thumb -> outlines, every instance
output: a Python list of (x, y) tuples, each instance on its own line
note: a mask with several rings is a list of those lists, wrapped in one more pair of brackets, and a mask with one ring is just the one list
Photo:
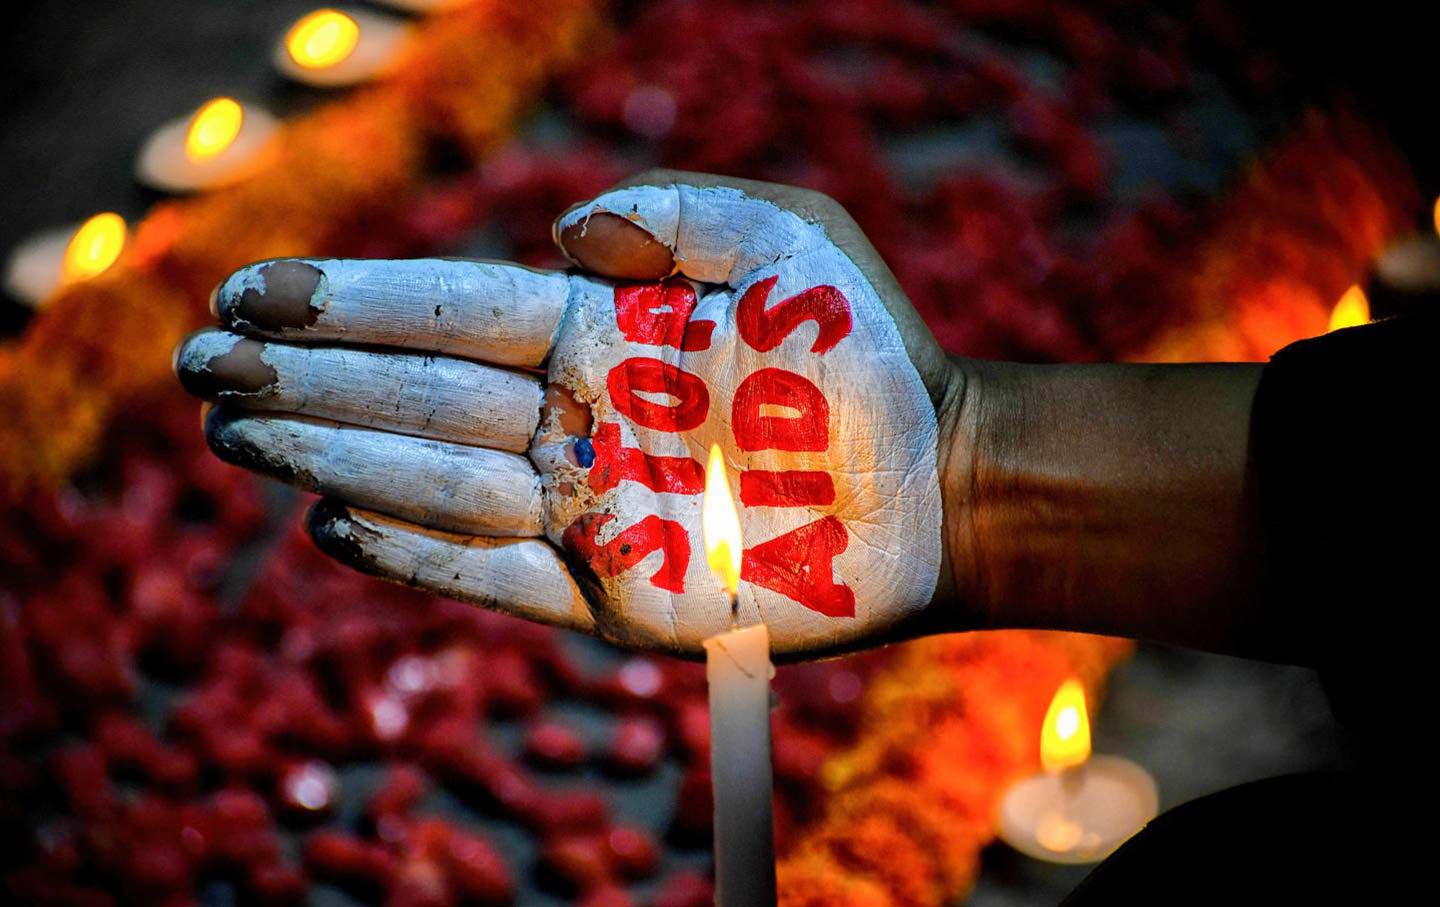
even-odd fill
[(642, 226), (616, 213), (599, 210), (561, 226), (564, 215), (556, 222), (554, 230), (555, 241), (567, 257), (588, 272), (613, 279), (647, 281), (661, 280), (675, 271), (675, 259), (672, 250), (658, 240)]
[(831, 201), (809, 190), (715, 175), (653, 169), (630, 178), (593, 199), (572, 207), (557, 219), (553, 234), (562, 251), (581, 268), (611, 278), (657, 280), (676, 272), (699, 281), (735, 286), (755, 269), (825, 243), (841, 210)]

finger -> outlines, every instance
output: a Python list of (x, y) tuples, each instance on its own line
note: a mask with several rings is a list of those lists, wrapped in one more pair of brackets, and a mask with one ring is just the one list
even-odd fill
[(245, 414), (223, 406), (210, 413), (206, 428), (207, 441), (219, 458), (307, 490), (342, 498), (357, 505), (442, 530), (496, 536), (536, 536), (542, 532), (542, 503), (539, 478), (525, 456), (341, 425), (304, 418)]
[(593, 634), (595, 627), (592, 612), (553, 548), (544, 541), (471, 537), (439, 532), (360, 510), (351, 509), (333, 500), (322, 500), (311, 509), (307, 526), (317, 546), (330, 556), (362, 572), (424, 588), (534, 621)]
[(565, 254), (587, 271), (619, 279), (657, 280), (676, 270), (698, 281), (733, 284), (759, 266), (803, 252), (826, 240), (828, 226), (849, 219), (838, 205), (821, 194), (799, 188), (703, 174), (657, 170), (642, 175), (562, 214), (555, 224), (555, 239)]
[(223, 324), (236, 331), (257, 336), (308, 342), (327, 341), (394, 346), (444, 353), (506, 365), (537, 366), (544, 360), (555, 338), (569, 292), (569, 278), (561, 273), (535, 271), (515, 265), (448, 259), (386, 260), (342, 259), (314, 260), (282, 259), (245, 266), (226, 279), (217, 293), (217, 308)]
[(288, 412), (399, 433), (524, 453), (537, 426), (544, 392), (537, 378), (456, 358), (384, 352), (332, 346), (318, 347), (262, 342), (216, 329), (191, 335), (176, 352), (176, 371), (183, 386), (195, 396), (257, 410)]

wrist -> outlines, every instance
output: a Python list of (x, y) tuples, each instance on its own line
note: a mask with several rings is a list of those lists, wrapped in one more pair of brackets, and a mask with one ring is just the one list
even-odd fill
[(982, 436), (980, 428), (985, 407), (982, 402), (995, 377), (985, 362), (953, 356), (948, 362), (951, 372), (946, 390), (937, 410), (939, 433), (939, 480), (943, 504), (942, 547), (942, 575), (930, 610), (936, 612), (930, 622), (945, 632), (982, 628), (990, 623), (977, 606), (983, 599), (980, 593), (980, 544), (976, 518), (979, 507), (977, 473), (977, 442)]

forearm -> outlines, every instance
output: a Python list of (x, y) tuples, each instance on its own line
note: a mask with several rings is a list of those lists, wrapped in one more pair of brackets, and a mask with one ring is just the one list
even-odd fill
[(945, 471), (946, 539), (962, 619), (984, 627), (1039, 627), (1128, 636), (1217, 651), (1281, 659), (1295, 658), (1262, 607), (1260, 534), (1249, 464), (1250, 411), (1261, 365), (1088, 365), (1036, 366), (966, 360), (957, 364), (967, 378)]

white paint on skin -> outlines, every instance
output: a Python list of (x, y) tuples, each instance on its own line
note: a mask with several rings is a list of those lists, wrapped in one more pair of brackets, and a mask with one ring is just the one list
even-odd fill
[(552, 547), (540, 540), (510, 540), (460, 536), (410, 526), (381, 515), (352, 509), (348, 518), (338, 521), (328, 530), (342, 542), (355, 546), (379, 575), (433, 589), (445, 595), (528, 619), (593, 634), (595, 617)]
[[(591, 407), (595, 425), (617, 424), (623, 446), (704, 463), (712, 442), (726, 453), (735, 493), (743, 470), (822, 471), (834, 479), (835, 500), (826, 506), (741, 506), (747, 549), (831, 515), (846, 526), (847, 548), (833, 560), (834, 579), (854, 591), (855, 616), (828, 616), (753, 581), (741, 581), (740, 622), (768, 624), (775, 652), (801, 653), (834, 648), (884, 631), (929, 604), (939, 576), (942, 525), (935, 410), (884, 304), (862, 273), (818, 224), (734, 189), (667, 186), (620, 189), (564, 216), (559, 230), (604, 210), (627, 216), (674, 250), (680, 274), (706, 284), (692, 319), (716, 323), (709, 348), (699, 352), (629, 342), (619, 333), (610, 281), (477, 262), (313, 260), (324, 275), (311, 302), (313, 325), (268, 334), (298, 345), (273, 344), (261, 356), (278, 374), (274, 389), (233, 402), (372, 426), (359, 428), (305, 418), (250, 416), (232, 421), (224, 443), (245, 448), (255, 466), (371, 510), (337, 526), (372, 571), (529, 618), (593, 632), (639, 647), (698, 653), (703, 639), (730, 628), (730, 603), (707, 567), (700, 524), (701, 494), (657, 493), (631, 480), (598, 494), (566, 452), (572, 441), (555, 416), (539, 425), (540, 386), (525, 375), (456, 360), (428, 359), (426, 351), (502, 365), (536, 366), (549, 356), (548, 379)], [(740, 451), (734, 435), (731, 406), (739, 383), (764, 367), (803, 375), (825, 395), (829, 407), (828, 448), (818, 452)], [(664, 556), (658, 550), (592, 589), (593, 615), (557, 553), (567, 529), (583, 514), (612, 514), (595, 539), (601, 546), (652, 515), (681, 524), (690, 544), (683, 593), (671, 593), (650, 583)], [(704, 380), (711, 405), (700, 426), (678, 434), (638, 426), (617, 410), (606, 389), (610, 369), (629, 357), (658, 358)], [(851, 306), (851, 332), (824, 354), (811, 352), (818, 326), (805, 320), (772, 350), (759, 353), (740, 338), (734, 315), (745, 289), (774, 276), (768, 307), (816, 286), (835, 286)], [(231, 326), (244, 287), (264, 288), (263, 264), (239, 271), (219, 291), (219, 310)], [(413, 436), (422, 434), (517, 451), (522, 427), (530, 457)], [(406, 354), (310, 345), (318, 342), (402, 347)], [(550, 539), (513, 543), (479, 536), (542, 534)]]
[(360, 259), (306, 259), (323, 274), (310, 303), (315, 318), (310, 326), (263, 332), (236, 314), (237, 305), (246, 288), (264, 289), (263, 273), (268, 263), (252, 265), (237, 272), (221, 286), (217, 303), (225, 323), (252, 335), (309, 342), (363, 338), (362, 342), (442, 353), (504, 365), (537, 367), (552, 346), (567, 300), (569, 285), (565, 274), (534, 271), (520, 266), (440, 259), (388, 261)]
[[(401, 353), (384, 353), (337, 346), (315, 347), (266, 343), (259, 358), (276, 372), (274, 384), (255, 393), (220, 392), (221, 399), (232, 400), (248, 409), (301, 413), (324, 419), (416, 436), (524, 453), (538, 424), (543, 389), (538, 378), (457, 358)], [(207, 369), (210, 361), (231, 351), (240, 336), (216, 331), (196, 335), (182, 347), (180, 367), (197, 372)]]
[(409, 521), (456, 532), (500, 536), (535, 536), (541, 533), (542, 505), (539, 478), (527, 458), (514, 454), (295, 417), (246, 415), (222, 419), (212, 429), (210, 441), (220, 454), (282, 477), (304, 488), (378, 510)]
[(644, 229), (674, 253), (679, 273), (698, 281), (734, 286), (739, 279), (763, 266), (814, 247), (832, 245), (820, 226), (806, 221), (768, 201), (752, 197), (739, 190), (727, 187), (636, 186), (605, 193), (590, 204), (567, 213), (556, 225), (556, 235), (602, 211), (622, 215)]
[[(559, 231), (599, 211), (619, 213), (649, 230), (675, 251), (681, 274), (696, 280), (731, 284), (703, 297), (691, 319), (717, 322), (709, 349), (697, 352), (627, 342), (616, 325), (612, 289), (605, 283), (580, 276), (550, 364), (550, 377), (592, 404), (596, 424), (619, 422), (623, 444), (660, 455), (693, 457), (703, 464), (712, 442), (721, 445), (733, 475), (744, 469), (826, 471), (834, 478), (837, 499), (829, 506), (741, 508), (742, 526), (747, 549), (830, 514), (845, 522), (850, 544), (834, 561), (835, 575), (855, 592), (855, 617), (829, 617), (749, 581), (740, 585), (740, 623), (768, 623), (776, 651), (803, 651), (832, 647), (893, 625), (929, 603), (939, 576), (942, 516), (937, 463), (938, 431), (934, 409), (888, 311), (855, 264), (829, 240), (821, 226), (735, 189), (673, 187), (630, 187), (607, 194), (561, 219)], [(642, 646), (696, 651), (703, 639), (730, 628), (729, 602), (707, 567), (699, 524), (701, 496), (660, 493), (627, 481), (597, 497), (585, 493), (567, 501), (555, 493), (550, 487), (547, 533), (555, 544), (580, 513), (604, 511), (617, 514), (596, 536), (602, 545), (650, 513), (681, 523), (689, 534), (691, 555), (681, 595), (665, 591), (648, 582), (663, 560), (658, 550), (615, 578), (602, 579), (606, 627), (623, 641)], [(739, 451), (730, 415), (735, 390), (743, 379), (761, 368), (782, 368), (806, 377), (826, 395), (830, 411), (829, 448), (822, 452)], [(604, 389), (609, 370), (629, 357), (655, 357), (703, 378), (712, 401), (704, 424), (682, 435), (638, 427), (616, 410)], [(778, 278), (767, 305), (822, 284), (836, 286), (851, 304), (851, 334), (823, 355), (810, 352), (818, 327), (806, 321), (773, 350), (759, 353), (739, 338), (734, 312), (746, 288), (772, 275)]]

